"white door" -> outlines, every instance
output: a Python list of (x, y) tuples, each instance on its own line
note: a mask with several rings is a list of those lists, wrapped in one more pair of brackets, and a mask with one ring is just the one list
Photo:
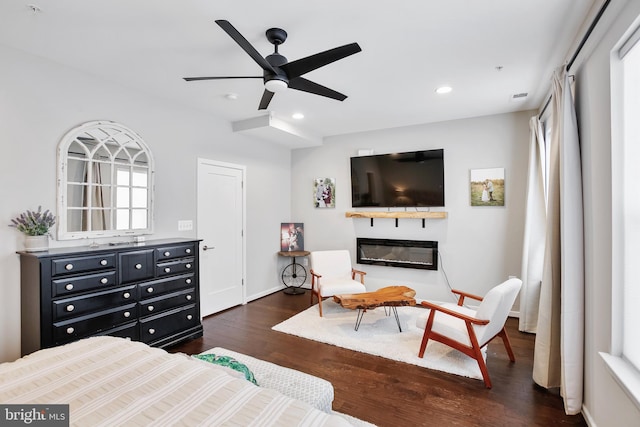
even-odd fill
[(200, 281), (201, 313), (203, 317), (244, 303), (244, 221), (245, 201), (243, 184), (245, 173), (245, 166), (218, 162), (198, 158), (197, 207), (197, 235), (202, 241), (200, 245)]

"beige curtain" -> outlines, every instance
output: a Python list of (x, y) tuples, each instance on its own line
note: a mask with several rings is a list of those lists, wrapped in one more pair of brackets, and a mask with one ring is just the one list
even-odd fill
[(541, 121), (535, 116), (530, 119), (530, 131), (529, 160), (526, 199), (526, 209), (521, 276), (523, 283), (520, 295), (520, 305), (519, 330), (524, 332), (535, 333), (537, 328), (540, 293), (543, 271), (543, 264), (545, 248), (546, 204), (544, 182), (545, 158), (545, 144)]
[(552, 112), (551, 155), (549, 174), (548, 204), (545, 253), (534, 358), (533, 380), (545, 388), (559, 387), (564, 400), (565, 412), (571, 415), (580, 413), (583, 398), (584, 332), (584, 281), (583, 218), (581, 160), (576, 118), (570, 78), (563, 69), (554, 73), (552, 88), (553, 108)]
[[(103, 187), (99, 185), (102, 184), (102, 177), (100, 164), (96, 162), (90, 162), (92, 166), (85, 167), (84, 176), (84, 182), (87, 183), (83, 196), (83, 206), (89, 210), (83, 210), (82, 219), (82, 231), (107, 230), (106, 216), (104, 210), (105, 204), (104, 202)], [(89, 176), (89, 167), (91, 168), (92, 176)], [(91, 219), (89, 224), (89, 214)]]

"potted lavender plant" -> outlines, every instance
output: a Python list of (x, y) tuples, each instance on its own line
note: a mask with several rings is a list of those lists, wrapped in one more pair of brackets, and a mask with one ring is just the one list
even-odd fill
[(55, 224), (55, 216), (48, 210), (43, 211), (40, 205), (37, 211), (28, 210), (17, 217), (11, 220), (10, 227), (14, 227), (25, 235), (25, 251), (31, 252), (48, 250), (49, 229)]

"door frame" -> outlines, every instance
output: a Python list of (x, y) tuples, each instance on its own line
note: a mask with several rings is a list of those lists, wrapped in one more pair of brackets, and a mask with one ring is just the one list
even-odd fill
[(246, 166), (238, 164), (202, 158), (198, 157), (197, 159), (196, 182), (196, 236), (201, 213), (201, 206), (199, 202), (199, 191), (201, 183), (199, 181), (200, 170), (202, 166), (207, 165), (238, 170), (241, 172), (242, 182), (241, 186), (242, 200), (242, 230), (241, 239), (242, 251), (241, 258), (242, 267), (241, 271), (242, 293), (242, 305), (247, 305), (247, 294), (246, 290), (247, 286), (246, 277), (246, 198)]

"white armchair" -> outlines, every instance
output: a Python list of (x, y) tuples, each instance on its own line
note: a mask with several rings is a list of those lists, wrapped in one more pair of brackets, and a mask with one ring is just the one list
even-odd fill
[[(418, 357), (423, 357), (429, 339), (435, 340), (447, 345), (475, 359), (479, 365), (486, 387), (492, 387), (487, 368), (480, 349), (497, 336), (501, 337), (511, 362), (515, 362), (515, 357), (511, 348), (508, 336), (504, 325), (517, 296), (522, 284), (520, 279), (512, 278), (491, 289), (484, 298), (460, 291), (452, 291), (459, 296), (457, 304), (448, 303), (437, 305), (426, 301), (420, 302), (423, 306), (431, 309), (429, 313), (419, 317), (416, 322), (417, 327), (425, 329)], [(476, 311), (463, 306), (465, 297), (481, 301)]]
[[(322, 300), (323, 298), (341, 294), (353, 294), (367, 292), (364, 283), (364, 278), (365, 272), (353, 269), (351, 263), (351, 258), (348, 250), (331, 250), (327, 251), (312, 251), (309, 256), (311, 264), (311, 305), (315, 294), (318, 300), (320, 317), (322, 317)], [(359, 281), (355, 280), (355, 275), (359, 275)]]

